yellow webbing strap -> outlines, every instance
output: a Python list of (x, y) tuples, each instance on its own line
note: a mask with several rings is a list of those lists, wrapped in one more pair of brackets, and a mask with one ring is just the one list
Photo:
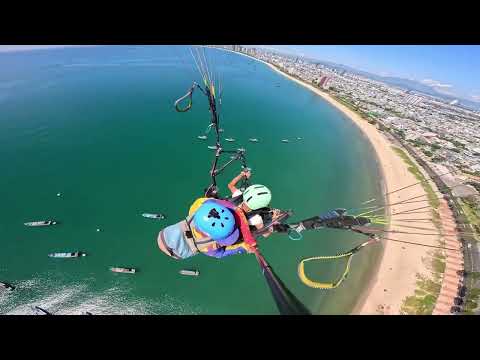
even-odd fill
[[(298, 275), (301, 281), (307, 286), (317, 289), (332, 289), (336, 288), (344, 281), (348, 274), (350, 269), (350, 264), (352, 260), (354, 253), (353, 251), (346, 253), (333, 256), (322, 256), (312, 257), (304, 259), (299, 263), (298, 268)], [(326, 261), (339, 259), (347, 257), (347, 263), (344, 271), (341, 277), (337, 281), (329, 283), (325, 282), (318, 282), (311, 280), (306, 276), (304, 267), (304, 263), (309, 261), (320, 260)]]
[[(350, 265), (353, 258), (353, 255), (363, 248), (369, 245), (379, 242), (379, 239), (376, 237), (371, 237), (369, 240), (361, 244), (349, 251), (345, 253), (332, 256), (322, 256), (312, 257), (304, 259), (299, 263), (298, 268), (298, 275), (301, 281), (307, 286), (318, 289), (332, 289), (336, 288), (344, 281), (348, 274), (350, 269)], [(347, 258), (347, 261), (345, 269), (341, 277), (336, 281), (331, 283), (317, 282), (311, 280), (306, 276), (304, 267), (304, 263), (309, 261), (318, 260), (322, 260), (324, 261), (340, 259), (342, 258)]]

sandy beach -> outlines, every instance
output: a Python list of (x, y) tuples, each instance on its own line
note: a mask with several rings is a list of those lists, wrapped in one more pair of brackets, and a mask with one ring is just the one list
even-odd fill
[[(402, 304), (406, 297), (414, 295), (416, 287), (417, 274), (429, 275), (430, 271), (425, 263), (425, 261), (433, 251), (426, 247), (405, 244), (383, 240), (384, 250), (378, 268), (364, 292), (359, 298), (353, 314), (389, 314), (393, 315), (401, 313)], [(402, 158), (393, 150), (391, 142), (373, 125), (364, 120), (356, 113), (334, 99), (329, 95), (312, 86), (284, 73), (269, 63), (250, 57), (264, 63), (275, 71), (305, 87), (321, 97), (342, 112), (358, 126), (373, 146), (383, 175), (385, 189), (386, 193), (414, 184), (418, 182), (414, 175), (408, 171), (408, 167)], [(395, 219), (411, 221), (420, 217), (424, 219), (431, 219), (431, 214), (428, 208), (411, 213), (404, 213), (395, 218), (395, 214), (428, 206), (428, 201), (394, 205), (388, 208), (387, 215), (394, 215)], [(395, 223), (389, 224), (387, 231), (395, 231), (429, 233), (439, 233), (432, 221), (422, 220), (421, 222)], [(414, 197), (418, 200), (426, 199), (426, 193), (420, 185), (390, 194), (385, 200), (387, 204), (392, 204), (407, 200)], [(385, 236), (395, 239), (429, 245), (438, 245), (438, 236), (430, 236), (411, 234), (396, 234)], [(421, 227), (422, 230), (415, 231), (408, 228), (412, 226)], [(409, 156), (414, 163), (416, 162)]]

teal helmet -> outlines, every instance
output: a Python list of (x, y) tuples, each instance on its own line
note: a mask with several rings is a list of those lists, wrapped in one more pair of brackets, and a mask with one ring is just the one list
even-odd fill
[(244, 191), (243, 196), (243, 200), (246, 205), (252, 210), (257, 210), (261, 208), (267, 207), (270, 203), (272, 197), (271, 192), (266, 186), (258, 184), (250, 186)]

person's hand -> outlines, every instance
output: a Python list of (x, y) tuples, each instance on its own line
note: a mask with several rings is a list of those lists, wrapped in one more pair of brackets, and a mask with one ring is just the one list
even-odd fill
[(251, 173), (250, 170), (246, 170), (248, 171), (243, 171), (242, 174), (246, 179), (249, 179), (251, 177)]
[(282, 211), (278, 209), (273, 209), (272, 214), (272, 220), (277, 220), (275, 219), (279, 218), (282, 213)]

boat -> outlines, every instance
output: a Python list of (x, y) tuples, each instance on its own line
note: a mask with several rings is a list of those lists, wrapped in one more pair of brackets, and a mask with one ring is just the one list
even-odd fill
[(14, 289), (15, 288), (11, 285), (7, 283), (1, 282), (0, 283), (0, 292), (5, 291), (13, 291)]
[(199, 271), (197, 270), (180, 270), (180, 274), (182, 275), (191, 276), (199, 276)]
[(302, 140), (304, 138), (300, 137), (295, 138), (298, 140)]
[(48, 254), (49, 257), (56, 258), (73, 258), (82, 257), (86, 256), (86, 253), (80, 252), (68, 252), (64, 253), (54, 253)]
[(113, 272), (120, 273), (125, 273), (132, 274), (136, 273), (136, 269), (134, 268), (125, 268), (117, 267), (113, 267), (109, 269)]
[(225, 141), (229, 142), (233, 142), (236, 140), (232, 138), (225, 138)]
[(224, 131), (225, 130), (221, 128), (217, 130), (220, 132), (218, 133), (223, 133)]
[(208, 146), (208, 149), (215, 150), (217, 150), (217, 147), (215, 146)]
[(287, 139), (282, 139), (281, 141), (284, 143), (289, 143), (289, 140)]
[(52, 314), (38, 306), (34, 306), (36, 307), (33, 307), (34, 312), (35, 310), (35, 315), (52, 315)]
[(81, 314), (83, 315), (94, 315), (90, 312), (86, 311)]
[(207, 138), (208, 137), (204, 135), (202, 136), (197, 136), (198, 139), (202, 140), (206, 140)]
[(142, 216), (146, 218), (155, 219), (165, 219), (165, 216), (162, 214), (157, 214), (143, 213)]
[(254, 138), (250, 138), (249, 141), (252, 142), (258, 142), (258, 139)]
[(245, 148), (238, 148), (237, 151), (240, 152), (245, 152), (246, 151)]
[(34, 227), (46, 226), (55, 225), (57, 224), (57, 222), (53, 220), (48, 220), (44, 221), (37, 221), (24, 223), (25, 226)]

